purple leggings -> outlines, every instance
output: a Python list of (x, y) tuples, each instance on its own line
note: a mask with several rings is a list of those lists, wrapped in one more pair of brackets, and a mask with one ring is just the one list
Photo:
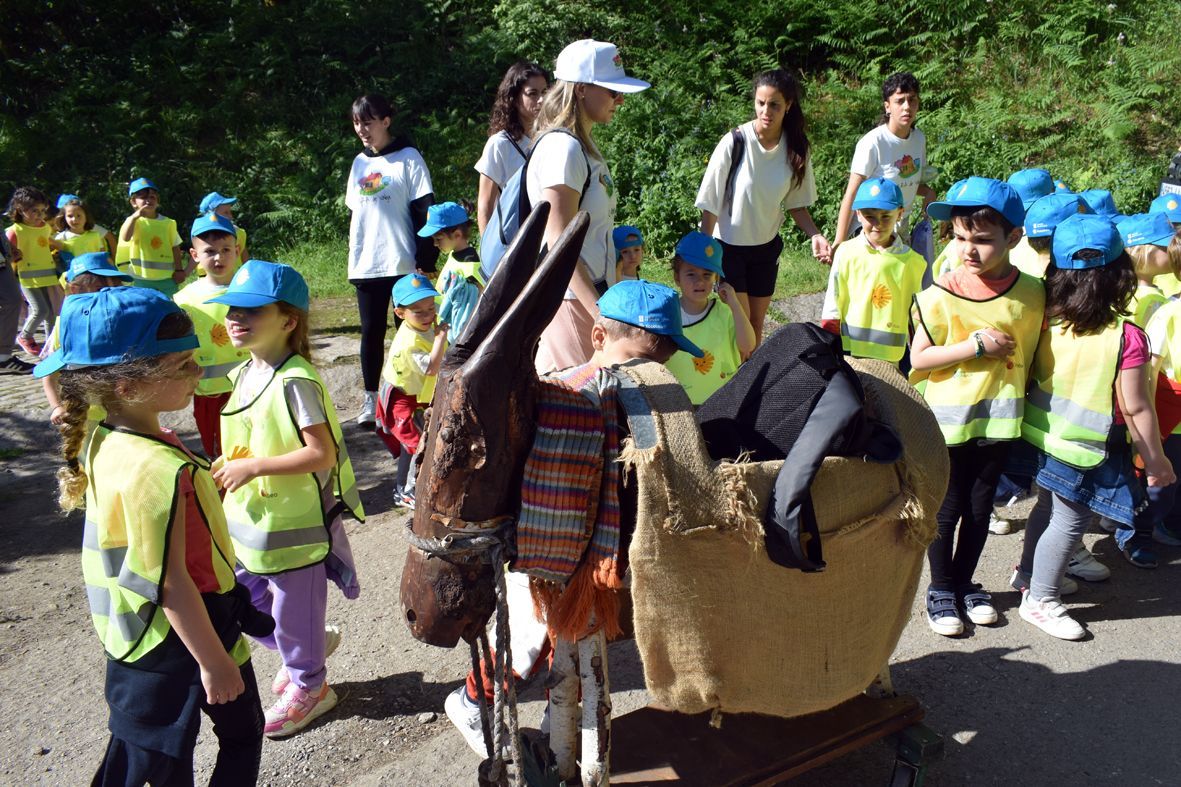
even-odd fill
[(278, 650), (292, 682), (304, 690), (316, 690), (324, 683), (326, 676), (325, 653), (325, 626), (328, 582), (324, 563), (273, 575), (263, 576), (252, 574), (240, 568), (236, 571), (238, 580), (250, 590), (252, 602), (257, 609), (272, 616), (276, 623), (274, 634), (256, 640), (271, 650)]

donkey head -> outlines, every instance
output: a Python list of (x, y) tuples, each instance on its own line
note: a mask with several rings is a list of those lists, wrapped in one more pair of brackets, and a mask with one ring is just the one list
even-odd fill
[[(518, 510), (524, 463), (532, 443), (537, 381), (533, 360), (540, 335), (556, 313), (572, 275), (589, 223), (585, 213), (579, 213), (534, 270), (549, 211), (549, 203), (541, 202), (532, 211), (492, 277), (467, 328), (449, 350), (440, 369), (423, 448), (412, 529), (417, 536), (437, 539), (456, 533), (471, 535), (494, 528)], [(408, 550), (401, 581), (401, 599), (405, 617), (414, 637), (429, 644), (451, 648), (462, 638), (473, 642), (496, 607), (491, 566), (473, 553), (431, 558), (413, 545)]]

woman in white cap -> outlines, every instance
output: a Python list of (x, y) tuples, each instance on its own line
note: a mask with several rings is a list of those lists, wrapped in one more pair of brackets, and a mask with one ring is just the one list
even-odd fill
[(775, 287), (783, 242), (780, 231), (787, 212), (811, 241), (813, 257), (826, 264), (831, 262), (830, 244), (814, 223), (809, 211), (817, 195), (797, 80), (782, 68), (758, 74), (754, 82), (755, 118), (724, 136), (711, 154), (695, 203), (701, 211), (700, 231), (718, 238), (723, 248), (724, 279), (733, 286), (761, 343), (764, 321)]
[(614, 44), (587, 39), (569, 44), (557, 57), (554, 82), (544, 100), (535, 126), (534, 147), (524, 182), (531, 205), (545, 199), (552, 206), (545, 232), (545, 244), (550, 247), (579, 210), (587, 211), (591, 220), (577, 267), (561, 308), (542, 335), (536, 361), (539, 374), (588, 362), (592, 354), (590, 331), (597, 313), (596, 301), (605, 288), (615, 281), (615, 256), (612, 238), (617, 193), (607, 164), (592, 138), (592, 129), (596, 124), (609, 123), (626, 95), (647, 89), (650, 84), (626, 75)]

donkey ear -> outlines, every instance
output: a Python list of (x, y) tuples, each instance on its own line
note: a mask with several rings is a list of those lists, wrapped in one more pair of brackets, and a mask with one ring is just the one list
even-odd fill
[(540, 265), (520, 295), (465, 365), (464, 373), (468, 380), (480, 379), (480, 372), (497, 368), (518, 369), (517, 357), (521, 354), (532, 356), (541, 334), (557, 312), (575, 269), (589, 225), (589, 215), (581, 210), (568, 225)]
[(498, 265), (479, 300), (475, 313), (462, 334), (454, 342), (444, 361), (443, 369), (454, 369), (462, 366), (476, 348), (481, 344), (524, 289), (535, 269), (550, 210), (549, 202), (541, 201), (532, 210)]

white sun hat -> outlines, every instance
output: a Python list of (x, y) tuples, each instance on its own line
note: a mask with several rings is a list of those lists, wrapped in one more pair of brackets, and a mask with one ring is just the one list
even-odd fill
[(624, 93), (637, 93), (650, 87), (649, 83), (626, 75), (617, 47), (610, 43), (584, 38), (565, 47), (556, 59), (554, 78), (569, 82), (587, 83)]

